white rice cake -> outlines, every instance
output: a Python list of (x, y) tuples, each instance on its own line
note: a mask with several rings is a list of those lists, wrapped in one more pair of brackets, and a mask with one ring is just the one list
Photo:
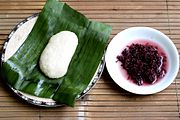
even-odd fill
[(40, 57), (40, 61), (39, 62), (40, 68), (44, 74), (50, 78), (58, 78), (63, 77), (66, 73), (68, 69), (68, 67), (73, 56), (75, 52), (76, 48), (78, 44), (78, 38), (75, 33), (68, 31), (63, 31), (54, 35), (50, 38), (49, 42), (43, 51)]

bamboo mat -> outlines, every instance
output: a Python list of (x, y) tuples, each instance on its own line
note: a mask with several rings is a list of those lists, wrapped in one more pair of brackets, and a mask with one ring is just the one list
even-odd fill
[[(105, 120), (109, 119), (120, 120), (152, 120), (156, 119), (167, 120), (176, 120), (180, 119), (180, 75), (179, 73), (176, 79), (168, 88), (161, 92), (153, 95), (143, 96), (131, 94), (118, 87), (109, 76), (106, 69), (105, 69), (101, 78), (93, 89), (81, 100), (77, 102), (75, 108), (68, 107), (46, 108), (37, 107), (26, 103), (12, 94), (1, 81), (0, 84), (0, 120), (71, 120)], [(112, 26), (113, 28), (110, 41), (114, 35), (126, 28), (134, 26), (147, 26), (155, 28), (161, 31), (170, 37), (180, 52), (180, 1), (176, 0), (105, 0), (63, 0), (68, 4), (75, 9), (84, 14), (90, 19), (106, 23)], [(34, 13), (40, 12), (45, 2), (44, 0), (0, 0), (0, 47), (2, 48), (4, 42), (8, 34), (16, 24)]]

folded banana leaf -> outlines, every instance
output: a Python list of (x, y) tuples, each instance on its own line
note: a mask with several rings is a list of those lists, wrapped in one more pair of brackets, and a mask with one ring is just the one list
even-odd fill
[[(3, 77), (7, 82), (11, 86), (16, 89), (26, 93), (45, 98), (50, 98), (61, 104), (65, 104), (73, 107), (77, 96), (87, 87), (93, 76), (101, 60), (111, 32), (111, 27), (106, 25), (102, 23), (97, 22), (88, 20), (85, 16), (75, 10), (71, 8), (66, 4), (55, 0), (48, 0), (45, 5), (38, 17), (38, 18), (32, 30), (29, 35), (25, 41), (14, 55), (4, 63), (3, 63), (1, 71)], [(64, 30), (73, 31), (78, 37), (78, 45), (76, 50), (71, 61), (66, 76), (56, 79), (51, 79), (45, 76), (41, 71), (39, 67), (39, 59), (42, 52), (46, 46), (51, 36), (59, 32)]]

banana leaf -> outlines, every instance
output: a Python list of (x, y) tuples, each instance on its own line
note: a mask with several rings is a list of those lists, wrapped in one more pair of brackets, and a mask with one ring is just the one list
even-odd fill
[[(16, 89), (29, 94), (45, 98), (50, 98), (61, 104), (65, 104), (70, 106), (74, 106), (76, 98), (88, 85), (92, 78), (101, 60), (111, 32), (111, 27), (99, 22), (91, 21), (83, 15), (75, 10), (71, 8), (66, 4), (55, 0), (47, 0), (47, 1), (40, 14), (32, 30), (25, 41), (12, 57), (2, 64), (1, 73), (3, 77), (7, 82), (11, 86)], [(60, 78), (56, 79), (51, 79), (45, 76), (41, 71), (39, 67), (39, 59), (42, 52), (46, 46), (51, 36), (59, 32), (64, 30), (73, 31), (78, 37), (78, 45), (76, 50), (71, 61), (66, 75)]]

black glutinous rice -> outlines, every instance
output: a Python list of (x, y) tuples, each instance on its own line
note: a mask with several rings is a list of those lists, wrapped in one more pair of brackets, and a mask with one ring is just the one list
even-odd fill
[(145, 84), (143, 83), (151, 84), (155, 83), (158, 79), (162, 78), (166, 73), (165, 64), (166, 60), (166, 56), (164, 54), (162, 55), (158, 52), (158, 48), (153, 46), (149, 44), (148, 43), (144, 45), (142, 44), (135, 44), (133, 43), (122, 51), (121, 55), (118, 55), (117, 58), (122, 64), (121, 65), (127, 72), (128, 76), (128, 80), (129, 79), (133, 80), (136, 84), (141, 85)]

